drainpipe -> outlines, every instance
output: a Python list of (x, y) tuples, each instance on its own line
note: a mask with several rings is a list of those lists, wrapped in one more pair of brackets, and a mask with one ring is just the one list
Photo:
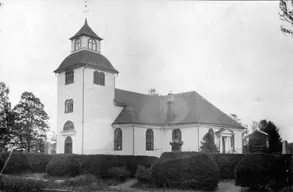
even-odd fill
[(83, 76), (82, 91), (82, 154), (84, 154), (84, 72), (87, 67), (87, 63), (83, 70)]

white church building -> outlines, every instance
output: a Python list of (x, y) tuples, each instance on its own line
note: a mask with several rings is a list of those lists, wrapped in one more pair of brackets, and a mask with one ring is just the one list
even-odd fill
[(58, 109), (57, 128), (57, 153), (94, 154), (106, 154), (141, 155), (160, 156), (163, 152), (174, 151), (199, 151), (203, 137), (208, 132), (214, 135), (215, 142), (221, 153), (242, 153), (242, 135), (244, 128), (200, 95), (194, 91), (175, 94), (171, 93), (164, 96), (155, 96), (122, 90), (115, 87), (118, 72), (106, 57), (101, 54), (101, 38), (91, 29), (86, 21), (80, 30), (71, 39), (71, 54), (67, 56), (55, 71), (58, 83), (57, 102)]

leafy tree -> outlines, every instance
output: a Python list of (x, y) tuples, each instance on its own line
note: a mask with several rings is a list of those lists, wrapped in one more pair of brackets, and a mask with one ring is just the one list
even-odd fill
[(4, 82), (0, 82), (0, 151), (6, 148), (9, 143), (11, 140), (12, 136), (11, 131), (13, 124), (13, 114), (11, 108), (11, 104), (9, 100), (9, 89)]
[(155, 88), (152, 88), (148, 90), (148, 94), (154, 96), (159, 96), (159, 94), (156, 90)]
[(41, 102), (39, 98), (35, 97), (33, 93), (29, 92), (24, 92), (21, 96), (20, 102), (14, 107), (15, 119), (15, 129), (16, 141), (19, 147), (26, 149), (29, 152), (33, 151), (36, 152), (40, 152), (44, 151), (44, 144), (46, 140), (46, 134), (49, 130), (48, 121), (49, 118), (47, 114), (44, 109), (44, 105)]
[(281, 31), (286, 34), (292, 35), (293, 37), (293, 30), (289, 28), (292, 28), (293, 20), (293, 0), (280, 0), (279, 6), (280, 8), (280, 13), (279, 11), (280, 19), (285, 22), (283, 23), (289, 24), (289, 26), (281, 26)]
[(214, 141), (214, 135), (213, 135), (209, 132), (207, 133), (206, 133), (201, 142), (201, 146), (200, 148), (201, 152), (218, 152), (218, 149)]
[(277, 153), (282, 152), (282, 139), (279, 133), (279, 129), (276, 126), (272, 121), (262, 120), (259, 124), (259, 129), (262, 131), (267, 133), (269, 137), (269, 144), (268, 153)]

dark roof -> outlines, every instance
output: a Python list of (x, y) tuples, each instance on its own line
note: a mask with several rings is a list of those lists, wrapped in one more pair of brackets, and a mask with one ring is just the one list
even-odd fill
[(245, 129), (241, 125), (236, 122), (231, 118), (213, 105), (196, 92), (188, 92), (184, 93), (174, 94), (174, 98), (173, 111), (176, 117), (172, 119), (167, 118), (167, 102), (168, 96), (152, 96), (123, 90), (119, 89), (115, 89), (115, 102), (123, 106), (124, 104), (124, 108), (112, 124), (123, 124), (127, 123), (148, 124), (158, 125), (175, 124), (180, 124), (197, 123), (215, 125), (230, 126), (241, 129)]
[(87, 22), (87, 19), (85, 19), (85, 22), (81, 29), (73, 36), (69, 39), (72, 40), (82, 35), (84, 35), (95, 38), (99, 40), (104, 40), (96, 34), (89, 26)]
[(91, 68), (99, 69), (105, 71), (114, 73), (118, 73), (118, 72), (112, 65), (108, 59), (99, 53), (91, 51), (86, 50), (82, 50), (71, 54), (65, 58), (58, 68), (53, 72), (58, 73), (59, 73), (64, 71), (70, 69), (81, 67), (86, 65)]

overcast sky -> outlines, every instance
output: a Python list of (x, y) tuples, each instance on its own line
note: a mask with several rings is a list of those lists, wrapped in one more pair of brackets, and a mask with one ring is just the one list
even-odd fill
[[(278, 15), (278, 1), (260, 2), (255, 1), (245, 2), (187, 1), (126, 1), (110, 0), (106, 1), (88, 0), (89, 11), (87, 15), (89, 25), (102, 39), (102, 54), (106, 56), (120, 73), (116, 79), (117, 88), (146, 93), (149, 88), (156, 88), (160, 94), (167, 94), (170, 90), (175, 93), (190, 91), (196, 91), (224, 112), (237, 114), (243, 123), (250, 125), (253, 120), (258, 121), (265, 118), (272, 121), (279, 127), (282, 137), (293, 142), (293, 67), (292, 63), (293, 53), (293, 38), (285, 35), (280, 31), (281, 22)], [(10, 99), (14, 105), (19, 101), (21, 93), (25, 91), (31, 91), (43, 102), (50, 117), (50, 126), (56, 131), (57, 91), (57, 79), (53, 72), (70, 52), (70, 43), (68, 39), (78, 31), (84, 23), (84, 0), (3, 0), (4, 5), (0, 10), (0, 81), (4, 81), (10, 88)]]

